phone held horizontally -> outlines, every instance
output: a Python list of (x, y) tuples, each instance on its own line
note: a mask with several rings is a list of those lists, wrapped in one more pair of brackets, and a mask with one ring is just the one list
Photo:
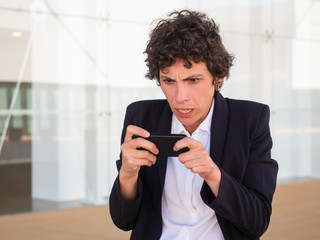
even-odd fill
[[(159, 151), (158, 156), (166, 156), (177, 157), (178, 155), (187, 151), (189, 151), (188, 147), (181, 149), (178, 151), (174, 151), (173, 148), (176, 142), (180, 140), (185, 137), (187, 136), (183, 134), (152, 134), (147, 138), (145, 138), (145, 139), (154, 143), (157, 147)], [(133, 138), (137, 138), (141, 136), (135, 135), (134, 134)], [(146, 149), (140, 148), (137, 149), (141, 150), (145, 150)]]

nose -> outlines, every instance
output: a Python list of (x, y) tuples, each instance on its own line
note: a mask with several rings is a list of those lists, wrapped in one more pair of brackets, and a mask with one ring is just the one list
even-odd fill
[(183, 102), (187, 101), (189, 98), (188, 94), (188, 90), (186, 86), (184, 84), (178, 83), (176, 86), (176, 94), (175, 99), (176, 97), (176, 102), (180, 103)]

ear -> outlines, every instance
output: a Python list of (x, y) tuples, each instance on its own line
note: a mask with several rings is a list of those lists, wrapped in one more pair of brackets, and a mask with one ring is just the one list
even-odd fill
[(216, 77), (218, 78), (215, 78), (214, 83), (215, 91), (220, 91), (220, 90), (222, 86), (224, 81), (224, 77), (220, 78)]

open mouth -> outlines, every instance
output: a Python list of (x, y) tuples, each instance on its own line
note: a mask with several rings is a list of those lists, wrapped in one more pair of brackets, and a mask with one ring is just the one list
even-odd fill
[(183, 114), (186, 114), (191, 112), (193, 110), (191, 109), (178, 109), (178, 113), (179, 112)]

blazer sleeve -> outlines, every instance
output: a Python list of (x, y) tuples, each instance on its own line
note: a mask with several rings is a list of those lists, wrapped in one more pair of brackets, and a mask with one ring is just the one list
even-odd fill
[[(271, 153), (272, 141), (269, 128), (269, 122), (270, 112), (268, 106), (263, 105), (258, 121), (251, 136), (248, 159), (243, 159), (246, 164), (242, 179), (236, 179), (221, 167), (221, 181), (218, 196), (216, 199), (206, 182), (202, 187), (201, 194), (203, 201), (216, 212), (217, 216), (221, 217), (245, 235), (253, 239), (258, 238), (265, 232), (269, 224), (271, 213), (271, 204), (276, 185), (276, 180), (278, 169), (278, 163), (271, 158)], [(225, 149), (225, 151), (232, 151), (232, 149)]]
[[(120, 193), (119, 174), (115, 181), (110, 194), (109, 201), (109, 208), (111, 217), (115, 225), (119, 228), (126, 231), (134, 229), (136, 221), (138, 215), (141, 202), (142, 190), (141, 186), (140, 177), (138, 177), (138, 198), (135, 200), (127, 200), (123, 199)], [(124, 124), (122, 132), (121, 141), (121, 145), (124, 141), (124, 139), (126, 132), (127, 126), (134, 123), (133, 117), (130, 110), (130, 106), (128, 106), (125, 116)], [(120, 153), (120, 160), (117, 161), (117, 168), (119, 172), (122, 162), (122, 157)]]

